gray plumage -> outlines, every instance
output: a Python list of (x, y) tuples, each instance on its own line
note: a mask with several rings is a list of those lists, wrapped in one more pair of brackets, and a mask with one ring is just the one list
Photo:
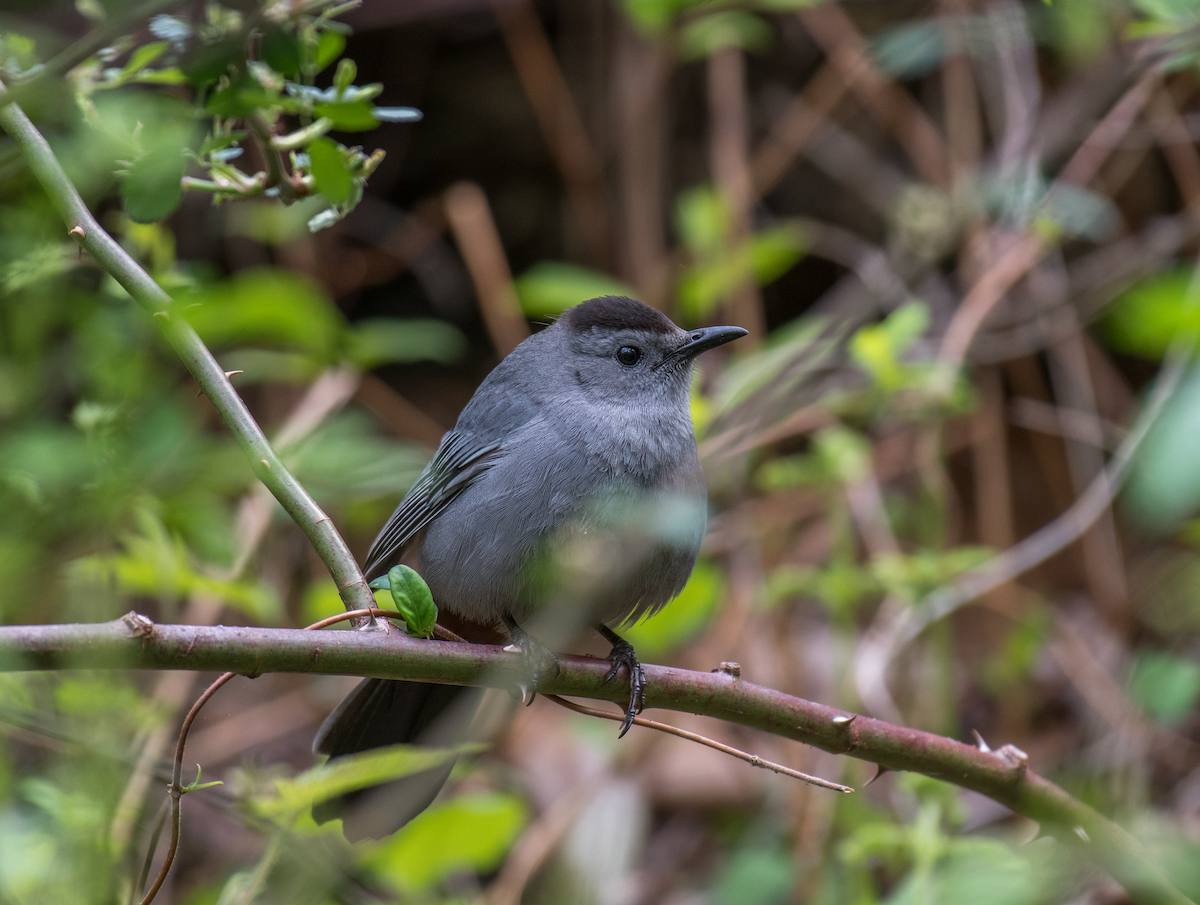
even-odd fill
[[(386, 573), (411, 546), (419, 551), (419, 568), (441, 612), (480, 626), (533, 627), (537, 635), (565, 641), (589, 625), (602, 628), (614, 643), (613, 664), (630, 671), (631, 697), (625, 729), (641, 706), (645, 680), (632, 649), (604, 627), (652, 614), (681, 591), (693, 568), (705, 528), (705, 487), (693, 434), (689, 393), (694, 355), (745, 334), (739, 327), (716, 327), (684, 332), (661, 313), (632, 299), (610, 296), (590, 300), (568, 310), (556, 323), (521, 343), (485, 379), (370, 549), (364, 571), (369, 580)], [(324, 722), (313, 749), (335, 756), (398, 742), (430, 742), (434, 715), (455, 697), (427, 684), (367, 680)], [(402, 823), (426, 805), (445, 775), (432, 786), (408, 780), (395, 784), (410, 805), (395, 807)], [(337, 806), (319, 808), (318, 820), (335, 815)], [(357, 834), (379, 835), (374, 825)]]
[[(684, 524), (664, 526), (663, 537), (638, 537), (641, 563), (613, 560), (607, 587), (586, 589), (589, 621), (621, 623), (654, 612), (680, 591), (691, 572), (704, 531), (705, 487), (694, 440), (689, 399), (693, 357), (672, 354), (693, 338), (660, 313), (628, 298), (605, 297), (573, 307), (557, 323), (524, 341), (488, 375), (443, 441), (429, 466), (371, 547), (365, 571), (369, 579), (386, 572), (421, 529), (420, 569), (440, 609), (479, 623), (498, 623), (506, 612), (523, 623), (559, 595), (531, 565), (585, 530), (597, 536), (592, 543), (620, 540), (604, 534), (638, 533), (640, 512), (670, 506)], [(622, 364), (616, 354), (624, 347), (641, 352), (635, 365)]]

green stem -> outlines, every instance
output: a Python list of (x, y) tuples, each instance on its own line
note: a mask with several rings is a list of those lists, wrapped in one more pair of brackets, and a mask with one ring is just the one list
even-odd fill
[[(883, 769), (921, 773), (983, 794), (1028, 817), (1110, 873), (1137, 902), (1147, 905), (1186, 905), (1190, 901), (1161, 876), (1151, 859), (1125, 831), (1029, 768), (1024, 754), (1009, 745), (990, 752), (946, 738), (810, 702), (749, 683), (721, 671), (704, 673), (647, 664), (647, 706), (709, 716), (878, 764)], [(495, 646), (416, 640), (399, 631), (380, 633), (170, 625), (157, 625), (133, 613), (105, 624), (0, 627), (0, 671), (76, 668), (220, 670), (250, 675), (272, 672), (339, 674), (513, 688), (526, 673), (522, 656)], [(605, 682), (608, 661), (561, 655), (559, 672), (540, 683), (539, 692), (625, 703), (629, 692), (620, 682)]]
[(94, 219), (47, 142), (16, 103), (0, 108), (0, 126), (10, 135), (66, 224), (70, 235), (154, 318), (251, 463), (251, 467), (309, 539), (332, 575), (347, 609), (370, 608), (375, 601), (350, 550), (330, 520), (280, 460), (222, 368), (181, 313), (180, 307)]

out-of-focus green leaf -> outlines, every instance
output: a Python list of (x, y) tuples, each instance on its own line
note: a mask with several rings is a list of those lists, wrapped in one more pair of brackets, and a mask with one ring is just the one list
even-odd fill
[(346, 40), (342, 35), (334, 31), (325, 31), (319, 36), (316, 52), (315, 62), (316, 72), (323, 70), (339, 57), (345, 48)]
[(282, 27), (271, 25), (263, 31), (261, 42), (262, 59), (276, 72), (286, 76), (292, 76), (300, 72), (302, 61), (302, 49), (294, 34)]
[(441, 805), (436, 805), (423, 812), (365, 859), (365, 865), (381, 879), (400, 891), (412, 893), (430, 889), (456, 872), (469, 871), (484, 873), (496, 867), (515, 841), (528, 819), (527, 809), (523, 801), (515, 796), (497, 793), (479, 793), (463, 796)]
[(280, 104), (282, 100), (277, 92), (270, 91), (250, 75), (246, 74), (237, 80), (229, 83), (212, 94), (206, 102), (205, 110), (209, 115), (230, 118), (253, 116), (258, 110)]
[(209, 346), (221, 347), (236, 344), (260, 344), (301, 350), (330, 362), (334, 360), (346, 328), (345, 321), (321, 288), (293, 271), (264, 269), (243, 271), (228, 280), (181, 299), (189, 320)]
[(1155, 360), (1161, 358), (1175, 338), (1184, 333), (1200, 332), (1200, 291), (1191, 288), (1193, 277), (1191, 268), (1182, 268), (1154, 275), (1130, 288), (1117, 299), (1104, 323), (1104, 333), (1110, 345), (1117, 350)]
[(284, 819), (310, 809), (313, 805), (353, 791), (419, 773), (439, 766), (460, 757), (481, 752), (487, 746), (476, 744), (437, 748), (395, 745), (339, 757), (306, 771), (295, 778), (275, 782), (270, 796), (260, 797), (253, 802), (259, 812), (277, 819)]
[(1195, 463), (1195, 453), (1200, 447), (1200, 371), (1194, 370), (1186, 376), (1149, 431), (1137, 453), (1123, 498), (1126, 508), (1141, 525), (1161, 530), (1171, 530), (1183, 519), (1200, 510), (1200, 472)]
[(871, 376), (884, 391), (893, 392), (911, 382), (910, 371), (901, 363), (901, 358), (929, 326), (929, 308), (920, 301), (909, 301), (899, 307), (880, 323), (861, 327), (850, 339), (848, 350), (854, 362)]
[(729, 227), (729, 216), (728, 207), (717, 192), (710, 186), (703, 186), (683, 192), (677, 201), (675, 209), (675, 225), (683, 241), (694, 255), (715, 253), (724, 241)]
[(635, 294), (632, 289), (619, 280), (603, 273), (563, 262), (544, 261), (533, 266), (513, 282), (523, 313), (529, 317), (553, 317), (561, 314), (568, 308), (588, 299), (608, 295), (631, 296)]
[(131, 219), (140, 223), (156, 222), (168, 216), (178, 205), (182, 197), (181, 181), (187, 166), (179, 145), (173, 142), (164, 142), (138, 156), (131, 165), (122, 182), (121, 193), (124, 209)]
[(142, 511), (139, 518), (139, 533), (126, 535), (122, 540), (123, 553), (86, 557), (71, 564), (77, 580), (91, 585), (113, 582), (125, 593), (154, 597), (183, 598), (194, 593), (201, 593), (243, 610), (265, 623), (275, 622), (281, 611), (279, 599), (265, 583), (222, 579), (199, 570), (191, 561), (187, 551), (179, 539), (169, 536), (161, 522)]
[(780, 277), (794, 266), (805, 254), (808, 244), (807, 237), (803, 230), (792, 224), (785, 223), (763, 229), (753, 234), (750, 240), (750, 267), (757, 284), (761, 286), (767, 285)]
[(308, 235), (307, 220), (325, 206), (325, 200), (319, 197), (309, 197), (285, 207), (276, 200), (244, 201), (224, 207), (226, 228), (228, 234), (244, 236), (271, 246), (282, 246)]
[(358, 497), (371, 499), (386, 495), (399, 497), (409, 488), (426, 462), (427, 453), (409, 444), (382, 438), (363, 412), (346, 412), (328, 420), (311, 435), (282, 452), (285, 462), (318, 500), (336, 501), (341, 505), (351, 504)]
[(336, 130), (349, 132), (366, 131), (376, 128), (380, 123), (372, 114), (373, 104), (367, 100), (353, 102), (318, 104), (314, 107), (314, 114), (319, 117), (326, 117), (333, 121)]
[(794, 857), (789, 852), (756, 846), (740, 848), (733, 853), (721, 873), (716, 884), (715, 898), (718, 905), (779, 905), (789, 900), (796, 880), (796, 869)]
[(365, 370), (389, 363), (405, 363), (425, 360), (447, 364), (460, 360), (467, 350), (467, 341), (458, 329), (446, 322), (434, 319), (377, 318), (358, 321), (350, 328), (345, 355), (348, 361)]
[(1171, 724), (1177, 723), (1194, 712), (1197, 701), (1200, 697), (1200, 664), (1193, 659), (1184, 659), (1161, 651), (1147, 651), (1138, 656), (1130, 672), (1128, 685), (1131, 696), (1141, 708), (1162, 723)]
[(721, 570), (709, 560), (703, 558), (697, 562), (687, 583), (677, 598), (657, 614), (623, 630), (624, 636), (646, 660), (656, 660), (697, 637), (709, 624), (725, 594), (725, 581)]
[(696, 19), (686, 24), (680, 33), (679, 44), (681, 57), (685, 60), (695, 60), (704, 58), (724, 47), (732, 46), (755, 52), (765, 51), (771, 44), (773, 33), (770, 25), (760, 17), (743, 10), (723, 10)]
[(872, 560), (871, 569), (882, 587), (902, 600), (915, 602), (962, 574), (987, 562), (995, 553), (990, 548), (970, 545), (965, 545), (945, 550), (920, 550), (911, 554), (882, 554)]
[(331, 203), (338, 204), (349, 201), (354, 192), (354, 182), (353, 175), (347, 164), (346, 158), (338, 144), (330, 139), (322, 137), (311, 143), (307, 149), (310, 157), (312, 174), (318, 189)]

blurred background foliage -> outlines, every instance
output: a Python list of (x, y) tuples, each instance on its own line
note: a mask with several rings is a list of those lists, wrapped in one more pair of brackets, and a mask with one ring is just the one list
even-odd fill
[[(1200, 375), (1190, 369), (1136, 453), (1129, 482), (1112, 508), (1068, 547), (885, 654), (877, 643), (897, 615), (1070, 510), (1122, 444), (1169, 351), (1194, 349), (1200, 318), (1195, 262), (1200, 229), (1196, 0), (854, 0), (536, 0), (308, 3), (9, 0), (0, 13), (0, 69), (107, 228), (178, 299), (299, 477), (361, 553), (485, 373), (530, 330), (590, 295), (633, 293), (687, 325), (740, 322), (752, 336), (700, 364), (693, 407), (713, 508), (703, 557), (679, 601), (627, 633), (645, 659), (705, 670), (737, 660), (747, 681), (960, 738), (1019, 745), (1037, 769), (1129, 827), (1185, 894), (1200, 898), (1200, 468)], [(331, 778), (311, 771), (310, 738), (347, 683), (272, 675), (231, 683), (200, 716), (187, 755), (215, 785), (187, 796), (181, 854), (160, 902), (275, 902), (886, 903), (1123, 901), (1112, 881), (998, 805), (930, 778), (888, 774), (863, 789), (874, 767), (675, 713), (677, 724), (861, 789), (838, 797), (639, 729), (617, 744), (610, 726), (539, 703), (505, 720), (487, 754), (461, 760), (442, 800), (390, 840), (354, 847), (309, 820), (306, 803)], [(135, 607), (159, 620), (300, 626), (341, 609), (335, 590), (301, 535), (266, 494), (156, 328), (74, 244), (7, 137), (0, 143), (0, 622), (107, 621)], [(156, 836), (173, 733), (200, 683), (194, 676), (0, 674), (0, 902), (135, 901)], [(981, 307), (958, 375), (948, 338)], [(91, 57), (73, 56), (72, 41), (99, 29), (107, 38)], [(413, 766), (399, 754), (370, 768), (395, 774)], [(1041, 244), (1014, 274), (1012, 261), (1031, 237)]]

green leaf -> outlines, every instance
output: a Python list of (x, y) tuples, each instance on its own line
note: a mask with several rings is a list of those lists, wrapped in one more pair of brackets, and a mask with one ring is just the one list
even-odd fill
[(1200, 331), (1200, 297), (1195, 293), (1189, 294), (1193, 276), (1192, 268), (1181, 268), (1156, 275), (1131, 287), (1115, 302), (1104, 324), (1104, 332), (1110, 345), (1117, 350), (1155, 360), (1160, 359), (1175, 338), (1185, 332)]
[(515, 280), (514, 287), (524, 315), (531, 317), (551, 317), (559, 315), (568, 308), (588, 299), (608, 295), (631, 296), (635, 294), (631, 288), (619, 280), (603, 273), (563, 262), (545, 261), (535, 265)]
[(431, 888), (454, 873), (466, 870), (485, 873), (495, 869), (516, 840), (528, 819), (527, 809), (522, 800), (513, 795), (497, 793), (476, 793), (428, 808), (365, 859), (365, 865), (383, 880), (402, 892), (417, 892)]
[(322, 137), (311, 143), (307, 149), (311, 160), (311, 172), (319, 191), (332, 203), (339, 204), (350, 200), (354, 193), (354, 177), (347, 164), (346, 158), (340, 145), (330, 139)]
[(754, 52), (765, 51), (770, 45), (774, 35), (769, 24), (759, 16), (742, 10), (725, 10), (689, 22), (682, 30), (679, 41), (681, 58), (688, 61), (701, 59), (724, 47), (733, 46)]
[(268, 108), (281, 103), (281, 98), (277, 93), (270, 91), (249, 75), (244, 75), (239, 79), (229, 84), (212, 95), (206, 103), (205, 110), (209, 115), (230, 118), (251, 116), (263, 108)]
[(229, 38), (218, 43), (212, 44), (198, 43), (181, 68), (190, 83), (196, 86), (203, 86), (215, 81), (228, 73), (231, 66), (244, 58), (244, 45), (235, 38)]
[(398, 611), (406, 623), (407, 632), (413, 637), (431, 638), (433, 626), (436, 622), (438, 612), (429, 588), (419, 574), (406, 565), (397, 565), (388, 572), (389, 589)]
[(210, 346), (248, 344), (298, 349), (331, 364), (336, 359), (345, 328), (344, 319), (323, 290), (316, 284), (292, 271), (263, 269), (243, 271), (228, 280), (182, 298), (188, 320)]
[(1200, 371), (1192, 370), (1183, 380), (1150, 429), (1136, 455), (1123, 499), (1124, 504), (1135, 520), (1148, 527), (1169, 532), (1181, 520), (1200, 510), (1200, 470), (1196, 466), (1195, 455), (1200, 446)]
[(357, 75), (357, 67), (353, 60), (347, 58), (339, 61), (334, 78), (334, 84), (339, 95), (343, 93), (353, 85)]
[(767, 285), (780, 277), (794, 266), (805, 254), (808, 243), (806, 233), (797, 226), (790, 224), (781, 224), (754, 233), (750, 241), (750, 266), (757, 284), (761, 286)]
[(461, 360), (467, 350), (467, 342), (461, 331), (446, 322), (434, 319), (377, 318), (360, 321), (351, 326), (345, 357), (351, 363), (366, 371), (387, 363), (409, 363), (419, 361), (434, 361), (447, 364)]
[(262, 59), (275, 71), (286, 76), (292, 76), (300, 72), (302, 63), (302, 48), (294, 35), (279, 26), (270, 26), (263, 33), (261, 45)]
[(333, 31), (326, 31), (321, 34), (317, 44), (315, 64), (317, 73), (323, 70), (339, 57), (344, 50), (346, 42), (345, 36)]
[(892, 392), (903, 388), (909, 382), (910, 370), (902, 364), (901, 359), (914, 342), (925, 332), (929, 323), (929, 309), (923, 302), (909, 301), (899, 307), (880, 323), (861, 327), (851, 338), (848, 347), (852, 360), (876, 381), (884, 391)]
[(321, 117), (326, 117), (333, 121), (335, 129), (348, 132), (365, 131), (376, 128), (381, 122), (373, 116), (372, 110), (375, 109), (370, 101), (362, 101), (320, 104), (314, 105), (314, 115)]
[(429, 770), (462, 756), (481, 752), (487, 746), (472, 744), (446, 748), (431, 748), (402, 745), (384, 747), (333, 759), (322, 765), (306, 771), (293, 779), (280, 780), (275, 783), (270, 797), (261, 798), (254, 802), (261, 814), (279, 819), (300, 814), (316, 804), (347, 793)]
[(128, 61), (121, 71), (121, 76), (131, 76), (139, 72), (164, 53), (170, 46), (170, 41), (161, 41), (144, 45), (136, 49), (131, 55)]
[(1130, 694), (1142, 709), (1164, 724), (1175, 724), (1192, 714), (1200, 695), (1200, 664), (1191, 659), (1180, 658), (1164, 652), (1150, 651), (1140, 655), (1134, 663), (1129, 680)]
[(186, 170), (186, 161), (183, 155), (183, 148), (168, 141), (158, 144), (135, 159), (121, 183), (121, 195), (123, 206), (131, 220), (141, 223), (152, 223), (164, 219), (178, 206), (182, 196), (181, 180)]
[(677, 200), (675, 214), (676, 227), (688, 249), (695, 255), (710, 254), (718, 250), (725, 239), (728, 229), (729, 215), (727, 206), (712, 186), (702, 186), (682, 193)]
[(760, 845), (740, 849), (734, 853), (722, 871), (716, 886), (715, 902), (719, 905), (781, 905), (789, 900), (796, 880), (796, 866), (790, 854), (785, 851), (765, 849)]
[(726, 584), (722, 571), (711, 560), (703, 559), (698, 561), (686, 585), (677, 597), (659, 613), (624, 630), (624, 636), (646, 660), (654, 660), (694, 639), (707, 627), (725, 595)]

